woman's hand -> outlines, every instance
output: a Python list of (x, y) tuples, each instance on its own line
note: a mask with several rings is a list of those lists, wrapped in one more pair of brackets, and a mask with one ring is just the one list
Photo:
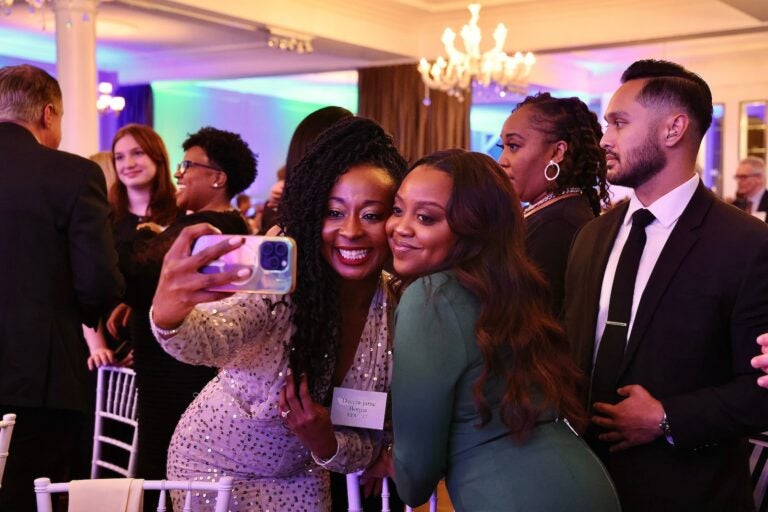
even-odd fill
[(102, 366), (114, 364), (114, 355), (113, 351), (105, 347), (100, 347), (92, 350), (87, 360), (88, 369), (91, 371)]
[(90, 355), (87, 360), (87, 366), (90, 371), (102, 366), (114, 363), (114, 352), (108, 348), (103, 334), (104, 324), (100, 321), (96, 329), (85, 326), (83, 326), (83, 333)]
[(126, 327), (132, 315), (132, 308), (125, 303), (121, 303), (113, 309), (106, 323), (106, 326), (109, 333), (117, 340), (121, 340), (120, 331), (121, 329)]
[(165, 256), (159, 281), (153, 301), (153, 322), (162, 329), (172, 329), (178, 327), (196, 304), (220, 300), (233, 294), (229, 293), (207, 291), (208, 288), (219, 286), (250, 276), (251, 270), (247, 269), (211, 274), (204, 274), (197, 272), (200, 268), (217, 259), (222, 255), (244, 244), (245, 240), (242, 236), (233, 236), (226, 240), (205, 249), (193, 255), (192, 248), (195, 240), (202, 235), (222, 233), (210, 224), (198, 224), (184, 228)]
[(289, 373), (285, 387), (280, 392), (278, 405), (284, 418), (284, 423), (316, 457), (326, 460), (332, 458), (336, 453), (338, 447), (328, 409), (314, 402), (309, 393), (306, 375), (302, 375), (299, 387), (298, 394), (293, 379)]
[(285, 182), (284, 180), (279, 180), (271, 187), (269, 199), (266, 202), (266, 206), (273, 209), (277, 209), (281, 200), (284, 188)]
[(134, 352), (132, 348), (125, 356), (125, 357), (117, 362), (115, 366), (121, 367), (132, 368), (134, 361)]

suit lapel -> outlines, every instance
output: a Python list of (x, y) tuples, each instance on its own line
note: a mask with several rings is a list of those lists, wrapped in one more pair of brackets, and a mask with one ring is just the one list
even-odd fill
[[(760, 203), (757, 208), (757, 211), (763, 211), (768, 212), (768, 190), (766, 190), (763, 194)], [(766, 218), (766, 222), (768, 222), (768, 215)]]
[(624, 373), (632, 359), (644, 335), (652, 320), (660, 301), (673, 278), (682, 264), (686, 256), (697, 241), (699, 237), (696, 229), (700, 226), (714, 199), (710, 192), (700, 182), (692, 198), (679, 219), (662, 250), (650, 276), (649, 280), (641, 297), (628, 343), (619, 377)]
[(629, 202), (627, 201), (605, 216), (612, 215), (612, 218), (605, 218), (607, 224), (604, 229), (596, 230), (596, 240), (592, 241), (593, 250), (589, 257), (590, 264), (584, 285), (586, 289), (582, 296), (585, 300), (585, 305), (583, 311), (583, 318), (591, 320), (583, 322), (585, 330), (582, 334), (582, 339), (586, 340), (583, 346), (587, 348), (581, 354), (581, 367), (587, 369), (587, 374), (591, 373), (594, 356), (595, 337), (600, 298), (605, 269), (618, 232), (627, 211)]

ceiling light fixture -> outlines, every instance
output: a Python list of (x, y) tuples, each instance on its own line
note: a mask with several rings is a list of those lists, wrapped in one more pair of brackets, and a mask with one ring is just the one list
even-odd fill
[[(55, 0), (23, 0), (23, 2), (19, 0), (19, 3), (26, 3), (30, 14), (40, 13), (41, 27), (43, 31), (47, 31), (47, 22), (44, 9), (46, 7), (53, 9), (53, 7)], [(13, 6), (17, 0), (0, 0), (0, 8), (6, 16), (10, 16), (13, 11)], [(82, 15), (82, 22), (91, 22), (91, 17), (86, 11)], [(71, 29), (73, 25), (71, 17), (66, 20), (65, 26), (67, 29)], [(71, 7), (72, 0), (69, 0), (68, 7)]]
[(478, 25), (479, 13), (481, 7), (479, 3), (473, 3), (468, 6), (471, 16), (469, 23), (464, 25), (460, 32), (466, 51), (462, 52), (455, 48), (456, 33), (451, 28), (446, 28), (441, 38), (447, 54), (447, 60), (440, 55), (431, 65), (425, 58), (421, 59), (418, 68), (426, 87), (425, 105), (429, 105), (428, 88), (443, 91), (463, 102), (465, 92), (471, 88), (473, 82), (486, 86), (493, 84), (499, 87), (500, 94), (510, 92), (523, 93), (527, 90), (529, 74), (536, 59), (530, 51), (524, 55), (518, 51), (512, 58), (503, 51), (508, 31), (504, 23), (499, 23), (493, 34), (495, 44), (492, 49), (484, 53), (480, 52), (481, 31)]
[[(42, 8), (47, 1), (48, 0), (25, 0), (28, 5), (29, 11), (33, 13)], [(2, 6), (5, 15), (11, 15), (11, 9), (13, 5), (15, 0), (0, 0), (0, 6)]]
[(269, 35), (267, 43), (270, 48), (274, 48), (286, 51), (291, 51), (302, 54), (305, 53), (312, 53), (314, 50), (312, 37), (307, 35), (287, 31), (269, 27), (267, 31)]
[(113, 96), (113, 85), (108, 82), (100, 82), (98, 85), (98, 89), (99, 95), (97, 99), (97, 110), (101, 113), (105, 114), (110, 113), (120, 113), (125, 107), (125, 98), (120, 96)]

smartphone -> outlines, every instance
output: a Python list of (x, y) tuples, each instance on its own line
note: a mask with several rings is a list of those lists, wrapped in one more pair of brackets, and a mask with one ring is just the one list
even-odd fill
[(210, 246), (215, 245), (234, 236), (241, 236), (246, 240), (243, 245), (223, 255), (218, 259), (201, 268), (200, 273), (213, 274), (248, 268), (253, 271), (248, 278), (208, 289), (214, 291), (259, 293), (264, 294), (286, 294), (292, 292), (295, 287), (296, 251), (295, 241), (291, 237), (277, 236), (203, 235), (196, 240), (192, 251), (194, 255)]

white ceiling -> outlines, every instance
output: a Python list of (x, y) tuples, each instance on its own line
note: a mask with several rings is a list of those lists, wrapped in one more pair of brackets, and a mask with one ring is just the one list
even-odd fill
[[(458, 30), (469, 18), (465, 2), (452, 0), (282, 0), (111, 0), (100, 3), (97, 25), (100, 68), (118, 73), (120, 83), (137, 83), (165, 79), (233, 78), (340, 70), (415, 61), (422, 56), (433, 58), (442, 53), (440, 35), (446, 25)], [(570, 86), (584, 90), (600, 89), (603, 79), (615, 84), (615, 75), (635, 58), (654, 57), (691, 62), (726, 62), (738, 56), (764, 63), (768, 50), (768, 0), (485, 0), (480, 16), (480, 26), (489, 39), (495, 24), (502, 20), (510, 29), (506, 51), (533, 50), (539, 59), (532, 78), (535, 83), (550, 85), (567, 77)], [(49, 7), (31, 16), (19, 0), (10, 16), (0, 16), (0, 54), (32, 59), (31, 48), (53, 47), (54, 20)], [(301, 55), (267, 47), (268, 27), (297, 32), (314, 38), (315, 53)], [(56, 52), (42, 52), (50, 61)]]

